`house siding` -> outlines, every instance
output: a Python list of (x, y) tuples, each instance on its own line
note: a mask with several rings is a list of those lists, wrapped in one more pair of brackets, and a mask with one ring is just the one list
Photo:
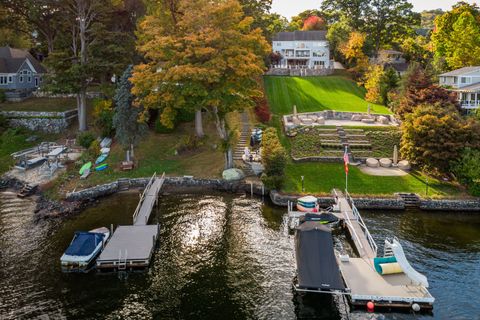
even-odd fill
[(330, 53), (328, 41), (273, 41), (272, 44), (273, 51), (280, 53), (283, 57), (280, 64), (285, 66), (288, 62), (288, 60), (306, 60), (306, 65), (312, 69), (315, 65), (316, 61), (322, 62), (325, 67), (330, 67)]

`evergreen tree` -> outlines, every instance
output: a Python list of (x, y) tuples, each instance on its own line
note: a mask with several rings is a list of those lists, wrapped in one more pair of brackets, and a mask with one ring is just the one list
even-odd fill
[(125, 71), (118, 83), (118, 87), (114, 99), (116, 105), (115, 112), (113, 119), (113, 125), (116, 130), (116, 140), (126, 149), (130, 147), (130, 145), (137, 145), (140, 141), (140, 139), (145, 132), (147, 128), (144, 123), (139, 122), (139, 117), (141, 110), (139, 107), (133, 106), (134, 97), (131, 92), (132, 85), (129, 80), (132, 76), (133, 67), (129, 66)]

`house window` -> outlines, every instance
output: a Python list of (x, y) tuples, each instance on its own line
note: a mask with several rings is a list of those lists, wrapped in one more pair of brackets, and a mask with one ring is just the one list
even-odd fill
[(22, 83), (23, 83), (24, 79), (23, 76), (20, 76), (19, 78), (19, 82)]
[(454, 77), (453, 79), (455, 80), (453, 81), (455, 85), (456, 84), (458, 83), (458, 77)]
[(28, 76), (28, 82), (31, 83), (32, 81), (32, 77), (30, 76)]
[(325, 52), (319, 51), (313, 51), (313, 57), (323, 57), (325, 56)]
[(325, 66), (325, 62), (323, 61), (314, 61), (314, 65), (317, 66)]
[(277, 42), (277, 46), (281, 46), (281, 42)]
[(13, 83), (13, 78), (14, 77), (10, 76), (8, 78), (8, 83)]

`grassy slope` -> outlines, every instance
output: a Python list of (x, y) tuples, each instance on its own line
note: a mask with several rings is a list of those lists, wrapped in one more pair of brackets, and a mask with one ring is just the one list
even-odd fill
[(299, 113), (304, 112), (327, 110), (347, 111), (356, 112), (366, 112), (369, 104), (373, 113), (391, 114), (391, 113), (386, 107), (370, 103), (364, 100), (365, 90), (359, 87), (354, 81), (342, 76), (314, 77), (292, 77), (264, 76), (265, 87), (269, 101), (271, 111), (276, 114), (291, 114), (295, 104)]
[[(285, 186), (282, 191), (300, 193), (301, 191), (301, 175), (305, 176), (305, 193), (311, 192), (321, 194), (325, 194), (330, 193), (331, 189), (336, 188), (343, 190), (345, 187), (345, 177), (343, 164), (339, 163), (291, 163), (287, 165)], [(349, 170), (348, 189), (352, 194), (375, 195), (391, 195), (396, 192), (412, 192), (424, 196), (426, 187), (425, 182), (425, 177), (416, 172), (403, 177), (380, 177), (367, 175), (363, 173), (356, 167), (350, 166)], [(442, 197), (459, 195), (461, 190), (451, 185), (429, 178), (429, 191), (428, 196), (437, 196)]]
[(30, 98), (21, 102), (8, 102), (0, 104), (0, 111), (47, 111), (60, 112), (69, 110), (76, 109), (76, 99), (72, 98)]

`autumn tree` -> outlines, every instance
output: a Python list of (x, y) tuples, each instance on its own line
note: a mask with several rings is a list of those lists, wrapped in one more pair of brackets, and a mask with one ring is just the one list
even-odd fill
[[(319, 10), (314, 9), (310, 9), (299, 13), (298, 15), (292, 17), (290, 23), (288, 27), (289, 31), (294, 31), (303, 29), (305, 25), (305, 21), (310, 17), (314, 16), (318, 17), (322, 17), (322, 12)], [(325, 21), (323, 21), (323, 28), (325, 28)]]
[(351, 67), (353, 67), (352, 71), (359, 73), (361, 73), (368, 68), (368, 58), (364, 52), (364, 47), (366, 38), (366, 34), (354, 31), (350, 35), (348, 41), (340, 45), (339, 50)]
[(316, 16), (310, 16), (304, 20), (304, 24), (302, 30), (306, 31), (315, 30), (325, 30), (326, 28), (326, 23), (324, 19), (320, 17)]
[(454, 69), (472, 65), (476, 65), (480, 64), (480, 8), (475, 4), (468, 4), (464, 2), (459, 2), (453, 9), (436, 18), (435, 28), (432, 34), (432, 42), (436, 58), (444, 58), (447, 64), (449, 69)]
[(443, 106), (438, 105), (425, 105), (419, 106), (411, 113), (406, 116), (402, 124), (401, 154), (410, 161), (429, 171), (438, 171), (444, 173), (449, 172), (451, 161), (457, 160), (462, 150), (466, 147), (478, 148), (480, 135), (480, 126), (478, 121), (473, 118), (465, 118), (461, 116), (456, 108), (452, 106)]
[(402, 82), (400, 91), (398, 104), (395, 108), (395, 112), (403, 120), (408, 114), (412, 113), (417, 106), (426, 104), (430, 105), (434, 104), (448, 107), (449, 106), (456, 106), (458, 102), (455, 93), (450, 92), (445, 89), (440, 87), (436, 84), (434, 84), (430, 75), (419, 64), (413, 63), (410, 67)]
[(350, 35), (353, 30), (349, 23), (349, 19), (345, 16), (341, 16), (338, 21), (330, 25), (328, 29), (326, 37), (329, 42), (330, 48), (332, 50), (334, 58), (338, 61), (344, 61), (344, 58), (341, 52), (341, 46), (349, 40)]
[(379, 103), (377, 104), (383, 103), (382, 94), (382, 80), (384, 73), (383, 66), (379, 65), (371, 65), (368, 69), (365, 75), (365, 81), (364, 85), (366, 90), (367, 90), (365, 98), (368, 101), (374, 103)]
[[(148, 16), (140, 25), (138, 50), (145, 55), (147, 62), (136, 67), (132, 78), (134, 94), (138, 97), (138, 101), (147, 109), (160, 109), (161, 124), (167, 127), (172, 127), (175, 119), (180, 110), (195, 111), (198, 116), (203, 108), (213, 115), (218, 133), (226, 146), (226, 167), (231, 167), (233, 163), (231, 148), (228, 143), (229, 137), (225, 122), (225, 115), (234, 110), (242, 111), (253, 105), (253, 98), (262, 95), (256, 79), (263, 74), (264, 68), (263, 58), (271, 49), (263, 36), (261, 29), (251, 29), (252, 17), (244, 17), (239, 3), (235, 0), (219, 1), (198, 0), (190, 1), (180, 1), (178, 10), (183, 13), (176, 18), (176, 25), (172, 20), (167, 26), (161, 16)], [(199, 131), (197, 126), (196, 134), (200, 137), (204, 133)]]
[(272, 3), (272, 0), (238, 0), (241, 6), (244, 13), (245, 17), (252, 17), (253, 21), (251, 25), (252, 29), (259, 28), (263, 31), (263, 35), (269, 40), (271, 40), (273, 35), (281, 31), (285, 31), (288, 26), (288, 20), (284, 17), (276, 13), (271, 13), (270, 11)]
[(278, 189), (282, 186), (284, 179), (284, 172), (287, 161), (286, 153), (279, 139), (275, 128), (267, 128), (264, 132), (262, 138), (262, 162), (265, 168), (262, 178), (263, 183), (270, 189)]

